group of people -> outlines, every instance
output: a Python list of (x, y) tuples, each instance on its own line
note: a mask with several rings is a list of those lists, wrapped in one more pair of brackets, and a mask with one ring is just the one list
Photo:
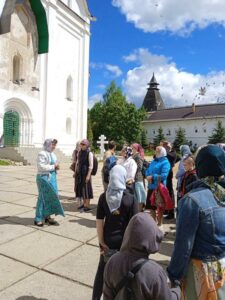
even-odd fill
[[(162, 143), (156, 150), (153, 160), (143, 173), (143, 165), (141, 172), (148, 182), (148, 194), (143, 203), (145, 213), (139, 202), (135, 185), (138, 171), (138, 163), (134, 160), (136, 152), (132, 153), (133, 146), (122, 149), (123, 158), (111, 168), (107, 190), (101, 195), (98, 203), (96, 221), (100, 252), (100, 259), (94, 283), (92, 299), (101, 299), (102, 293), (105, 300), (116, 299), (152, 299), (156, 300), (173, 299), (200, 300), (220, 300), (225, 299), (225, 182), (225, 155), (223, 150), (216, 145), (209, 145), (199, 148), (194, 157), (187, 144), (180, 147), (180, 159), (167, 141)], [(173, 204), (167, 213), (168, 218), (172, 218), (174, 213), (174, 192), (172, 188), (173, 168), (176, 162), (180, 163), (176, 174), (177, 182), (177, 231), (171, 260), (166, 272), (156, 263), (149, 259), (149, 255), (158, 252), (164, 236), (162, 228), (162, 220), (166, 205), (167, 200)], [(161, 200), (164, 201), (164, 207), (160, 207), (160, 202), (155, 194), (156, 190), (163, 193), (164, 189), (160, 186), (166, 187), (167, 192)], [(141, 158), (140, 147), (138, 151)]]
[[(102, 178), (104, 185), (104, 190), (99, 199), (97, 207), (96, 224), (100, 253), (100, 259), (94, 283), (92, 299), (101, 299), (102, 293), (105, 300), (116, 299), (139, 299), (170, 300), (174, 299), (199, 300), (225, 300), (225, 157), (224, 150), (216, 145), (201, 146), (193, 156), (187, 144), (180, 147), (180, 160), (168, 142), (163, 141), (156, 149), (153, 159), (149, 165), (145, 161), (142, 147), (136, 143), (130, 146), (124, 146), (121, 153), (122, 158), (117, 160), (115, 154), (115, 142), (110, 142), (109, 149), (105, 154), (102, 172)], [(36, 210), (35, 225), (42, 226), (46, 223), (50, 225), (57, 225), (56, 221), (50, 217), (54, 214), (65, 215), (59, 200), (56, 177), (59, 166), (53, 152), (57, 144), (57, 140), (46, 140), (44, 144), (44, 150), (38, 154), (38, 167), (37, 182), (39, 194)], [(74, 151), (72, 168), (74, 175), (76, 196), (83, 201), (79, 208), (87, 212), (90, 208), (90, 200), (93, 196), (91, 176), (94, 165), (94, 157), (91, 151), (87, 140), (82, 140)], [(173, 166), (179, 161), (177, 176), (177, 209), (176, 234), (172, 256), (166, 272), (157, 263), (152, 261), (148, 256), (159, 251), (160, 245), (164, 237), (162, 225), (164, 213), (167, 209), (167, 217), (172, 218), (174, 213)], [(145, 184), (146, 179), (148, 184), (148, 191), (146, 197)]]

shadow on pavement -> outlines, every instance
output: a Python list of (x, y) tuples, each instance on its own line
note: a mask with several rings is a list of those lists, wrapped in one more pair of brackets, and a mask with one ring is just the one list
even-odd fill
[[(21, 218), (17, 216), (4, 216), (0, 218), (0, 225), (8, 224), (10, 223), (12, 225), (19, 225), (17, 224), (24, 225), (34, 225), (34, 218)], [(11, 218), (7, 220), (6, 219), (6, 218)], [(35, 215), (34, 216), (35, 218)]]
[(84, 226), (90, 228), (96, 228), (96, 221), (92, 220), (84, 219), (80, 219), (76, 220), (70, 220), (69, 222), (73, 223), (77, 223), (82, 226)]

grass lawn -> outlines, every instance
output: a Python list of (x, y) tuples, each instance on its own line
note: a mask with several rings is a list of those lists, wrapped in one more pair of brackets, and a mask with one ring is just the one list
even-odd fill
[(10, 162), (6, 160), (1, 160), (0, 158), (0, 166), (6, 166), (10, 165)]

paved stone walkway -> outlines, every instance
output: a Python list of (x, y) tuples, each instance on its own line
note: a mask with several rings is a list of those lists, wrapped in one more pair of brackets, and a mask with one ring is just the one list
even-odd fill
[[(98, 264), (99, 254), (95, 225), (95, 217), (97, 200), (102, 190), (100, 172), (93, 178), (93, 182), (95, 198), (92, 202), (92, 211), (88, 213), (80, 213), (77, 208), (78, 204), (74, 200), (72, 173), (69, 169), (69, 165), (63, 165), (58, 175), (58, 181), (61, 198), (66, 214), (66, 218), (56, 217), (60, 224), (58, 227), (48, 226), (41, 228), (35, 227), (33, 223), (37, 194), (35, 179), (36, 168), (31, 166), (23, 167), (0, 167), (0, 290), (0, 300), (86, 300), (91, 299), (93, 281)], [(152, 257), (165, 267), (168, 263), (174, 240), (173, 234), (169, 233), (163, 243), (160, 252)], [(167, 224), (166, 227), (169, 232), (171, 224)]]

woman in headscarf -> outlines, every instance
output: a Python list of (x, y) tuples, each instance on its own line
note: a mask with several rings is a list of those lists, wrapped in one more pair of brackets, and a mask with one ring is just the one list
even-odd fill
[(161, 146), (157, 146), (159, 147), (156, 147), (155, 156), (154, 160), (151, 162), (147, 170), (146, 171), (146, 176), (148, 183), (148, 191), (146, 203), (146, 209), (150, 209), (151, 214), (156, 221), (158, 221), (158, 225), (163, 232), (163, 212), (162, 210), (158, 210), (158, 215), (157, 219), (156, 216), (157, 206), (151, 204), (151, 196), (153, 192), (157, 189), (159, 184), (161, 183), (166, 187), (167, 183), (167, 179), (170, 169), (170, 164), (167, 158), (167, 153), (165, 148)]
[(119, 160), (118, 164), (119, 164), (125, 168), (127, 173), (126, 182), (127, 185), (134, 194), (134, 187), (135, 177), (137, 170), (137, 165), (132, 156), (133, 152), (132, 153), (132, 148), (127, 146), (124, 146), (121, 152), (122, 157), (123, 158)]
[(175, 242), (172, 256), (168, 271), (169, 276), (172, 282), (177, 281), (182, 281), (182, 287), (183, 299), (192, 300), (221, 300), (225, 299), (225, 205), (225, 187), (224, 180), (219, 179), (225, 175), (225, 156), (223, 150), (215, 145), (209, 145), (200, 149), (196, 158), (196, 167), (197, 175), (201, 179), (188, 188), (190, 191), (181, 199), (178, 205), (179, 214), (177, 220), (177, 229)]
[(93, 154), (90, 150), (90, 144), (88, 140), (87, 139), (83, 139), (80, 144), (80, 150), (78, 154), (75, 172), (75, 193), (77, 198), (82, 198), (83, 200), (83, 204), (78, 207), (78, 209), (83, 209), (85, 213), (86, 211), (87, 213), (90, 209), (90, 199), (93, 199), (93, 192), (91, 179), (91, 175), (93, 167)]
[(78, 155), (80, 150), (80, 142), (79, 140), (76, 144), (76, 147), (73, 152), (72, 157), (72, 163), (70, 167), (70, 168), (73, 172), (74, 184), (75, 200), (77, 199), (79, 202), (79, 206), (82, 206), (83, 205), (82, 200), (82, 198), (76, 197), (76, 175), (75, 177), (77, 164), (78, 159)]
[(34, 223), (41, 228), (46, 222), (49, 225), (59, 225), (55, 220), (50, 217), (54, 214), (56, 215), (60, 215), (64, 216), (64, 212), (61, 204), (59, 200), (57, 183), (56, 174), (57, 170), (59, 170), (59, 165), (57, 162), (57, 158), (53, 152), (55, 149), (57, 144), (57, 140), (47, 139), (44, 143), (44, 149), (38, 154), (37, 163), (38, 173), (36, 179), (37, 184), (38, 188), (38, 199), (36, 207), (36, 215)]
[(146, 203), (146, 193), (144, 185), (143, 167), (144, 157), (144, 149), (138, 144), (132, 144), (131, 149), (132, 147), (133, 157), (133, 158), (137, 165), (137, 169), (135, 177), (135, 198), (139, 206), (139, 211), (143, 211), (144, 207)]
[(125, 168), (119, 165), (115, 165), (110, 172), (110, 177), (107, 191), (100, 196), (97, 209), (96, 224), (100, 250), (100, 259), (94, 283), (92, 300), (100, 300), (102, 294), (103, 284), (103, 275), (106, 262), (110, 256), (120, 249), (124, 233), (129, 222), (133, 215), (139, 211), (133, 195), (126, 190), (126, 182), (127, 174)]
[[(105, 268), (104, 278), (103, 299), (106, 300), (111, 300), (115, 299), (120, 300), (172, 300), (180, 300), (180, 287), (170, 289), (167, 282), (167, 277), (165, 272), (161, 266), (152, 260), (148, 258), (150, 254), (156, 254), (159, 250), (160, 244), (163, 238), (163, 234), (158, 228), (155, 222), (149, 214), (141, 212), (134, 216), (131, 220), (126, 230), (123, 240), (122, 246), (119, 252), (114, 255), (107, 264)], [(129, 286), (126, 281), (121, 285), (122, 280), (129, 274), (133, 273), (134, 277), (130, 279)], [(139, 267), (135, 274), (132, 272), (136, 268), (138, 265)], [(130, 291), (126, 290), (130, 287)]]
[(177, 201), (178, 203), (181, 198), (181, 186), (182, 182), (185, 172), (184, 163), (185, 159), (187, 159), (192, 154), (189, 146), (187, 145), (181, 145), (180, 147), (181, 159), (179, 163), (178, 170), (176, 174), (177, 184)]

